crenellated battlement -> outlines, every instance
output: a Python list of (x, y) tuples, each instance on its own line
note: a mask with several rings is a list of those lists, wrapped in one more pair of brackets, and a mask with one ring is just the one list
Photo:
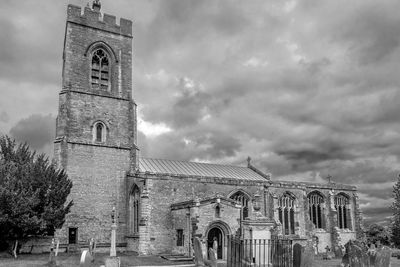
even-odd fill
[(67, 10), (67, 21), (70, 22), (79, 24), (106, 31), (130, 37), (132, 37), (132, 21), (122, 18), (121, 17), (118, 25), (115, 16), (107, 14), (102, 14), (98, 11), (94, 10), (89, 7), (85, 7), (82, 14), (82, 9), (81, 7), (70, 4)]

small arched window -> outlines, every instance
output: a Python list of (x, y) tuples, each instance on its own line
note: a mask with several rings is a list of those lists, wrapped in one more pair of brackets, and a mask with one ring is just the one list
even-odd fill
[(350, 229), (351, 227), (351, 220), (350, 209), (348, 208), (349, 200), (345, 195), (341, 194), (340, 194), (335, 197), (335, 206), (337, 213), (337, 226), (341, 229)]
[(219, 205), (218, 204), (215, 208), (215, 216), (216, 218), (220, 218), (221, 209)]
[(286, 235), (290, 235), (295, 234), (295, 230), (294, 205), (294, 201), (295, 201), (293, 197), (287, 193), (285, 193), (285, 194), (281, 196), (278, 203), (279, 207), (279, 221), (281, 222), (282, 226), (283, 234)]
[(239, 204), (242, 206), (241, 215), (243, 220), (249, 216), (249, 211), (248, 213), (249, 207), (249, 199), (243, 192), (239, 191), (230, 196), (230, 198), (234, 200)]
[(310, 219), (316, 228), (325, 228), (325, 220), (324, 203), (324, 199), (322, 195), (317, 192), (311, 192), (308, 197), (309, 209), (309, 213)]
[(93, 141), (100, 143), (101, 143), (105, 142), (106, 138), (106, 128), (104, 124), (104, 123), (100, 122), (96, 122), (93, 127)]
[(93, 52), (91, 64), (91, 84), (93, 89), (100, 89), (107, 90), (109, 89), (110, 71), (109, 58), (107, 54), (103, 49), (99, 48)]

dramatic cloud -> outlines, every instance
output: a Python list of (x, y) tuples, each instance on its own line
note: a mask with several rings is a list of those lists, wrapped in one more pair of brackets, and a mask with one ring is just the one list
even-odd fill
[[(359, 187), (361, 205), (368, 222), (387, 222), (390, 217), (391, 189), (400, 170), (400, 126), (398, 119), (400, 112), (400, 18), (398, 14), (400, 2), (393, 0), (377, 1), (371, 0), (338, 1), (296, 0), (286, 1), (168, 0), (140, 1), (115, 0), (112, 4), (103, 1), (102, 11), (134, 20), (133, 95), (138, 105), (139, 123), (138, 143), (141, 156), (244, 165), (247, 157), (251, 155), (253, 164), (265, 171), (271, 172), (273, 179), (291, 179), (324, 182), (326, 176), (331, 175), (334, 182), (353, 184)], [(61, 77), (63, 36), (67, 2), (83, 6), (88, 2), (80, 0), (62, 1), (17, 1), (5, 0), (0, 3), (0, 91), (0, 133), (10, 133), (20, 140), (26, 140), (34, 147), (51, 154)]]
[(20, 120), (16, 125), (11, 128), (10, 133), (17, 141), (23, 142), (27, 142), (30, 147), (36, 150), (42, 151), (50, 144), (54, 141), (55, 133), (55, 118), (51, 115), (44, 116), (39, 114), (34, 114), (29, 117), (25, 119)]

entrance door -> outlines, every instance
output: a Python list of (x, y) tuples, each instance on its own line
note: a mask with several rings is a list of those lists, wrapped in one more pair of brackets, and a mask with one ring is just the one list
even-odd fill
[(207, 238), (208, 242), (207, 248), (207, 252), (209, 248), (213, 248), (214, 240), (218, 241), (217, 242), (217, 259), (222, 259), (223, 257), (223, 234), (221, 230), (219, 228), (215, 227), (209, 231)]
[(76, 244), (77, 242), (77, 228), (71, 228), (73, 227), (69, 228), (69, 232), (68, 239), (69, 244)]

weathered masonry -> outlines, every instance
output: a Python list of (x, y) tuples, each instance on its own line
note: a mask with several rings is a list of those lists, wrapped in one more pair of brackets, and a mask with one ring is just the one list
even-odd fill
[(218, 245), (217, 254), (219, 258), (225, 258), (227, 253), (227, 235), (252, 235), (250, 218), (254, 217), (256, 211), (261, 213), (265, 221), (269, 225), (268, 234), (284, 236), (297, 242), (313, 239), (319, 250), (343, 244), (361, 234), (361, 216), (355, 187), (332, 183), (318, 184), (290, 181), (274, 181), (269, 173), (264, 173), (252, 166), (249, 159), (247, 166), (234, 166), (138, 157), (136, 105), (132, 97), (132, 21), (124, 19), (117, 20), (114, 16), (100, 12), (100, 1), (94, 1), (92, 7), (81, 8), (73, 5), (68, 5), (63, 56), (62, 87), (60, 92), (54, 155), (60, 166), (64, 168), (74, 183), (70, 197), (75, 203), (62, 229), (56, 234), (63, 244), (71, 249), (78, 248), (90, 238), (95, 238), (100, 246), (109, 247), (112, 208), (116, 207), (118, 224), (117, 235), (117, 245), (120, 250), (136, 251), (141, 254), (178, 253), (191, 254), (191, 240), (194, 235), (200, 237), (206, 246), (212, 246), (215, 239)]

